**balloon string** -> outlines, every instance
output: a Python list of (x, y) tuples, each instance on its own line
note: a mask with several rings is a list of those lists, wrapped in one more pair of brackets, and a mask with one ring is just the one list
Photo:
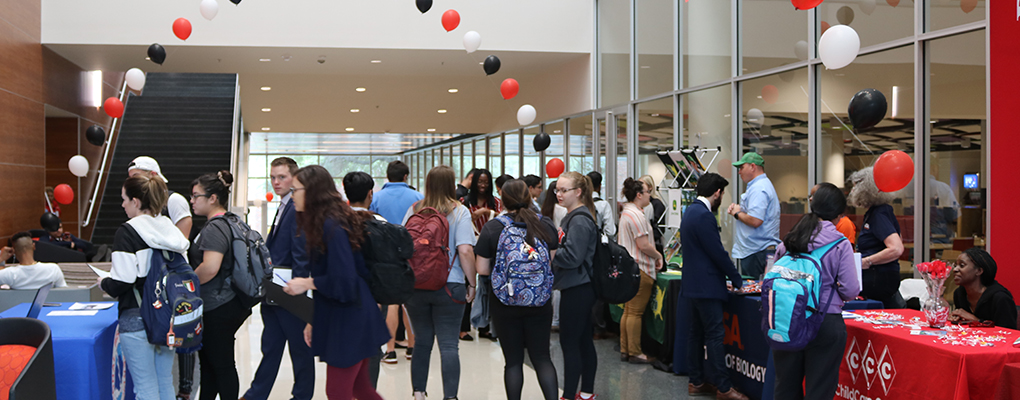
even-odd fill
[[(841, 118), (834, 113), (834, 112), (824, 99), (820, 99), (823, 106), (835, 119), (839, 121), (840, 125), (847, 131), (851, 133), (852, 137), (863, 146), (865, 150), (869, 152), (871, 155), (875, 155), (875, 152), (865, 143), (864, 143), (854, 131), (853, 129), (843, 122)], [(802, 85), (801, 89), (807, 96), (807, 92)], [(831, 124), (831, 118), (830, 121)]]

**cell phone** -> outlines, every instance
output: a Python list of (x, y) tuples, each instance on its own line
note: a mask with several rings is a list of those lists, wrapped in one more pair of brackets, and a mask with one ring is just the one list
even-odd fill
[(61, 303), (45, 303), (44, 302), (43, 307), (57, 307), (61, 306)]

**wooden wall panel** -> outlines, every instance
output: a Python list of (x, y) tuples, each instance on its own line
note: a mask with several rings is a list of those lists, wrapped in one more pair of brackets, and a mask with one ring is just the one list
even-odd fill
[(45, 172), (43, 167), (4, 165), (0, 163), (0, 187), (3, 187), (3, 208), (0, 214), (0, 242), (6, 244), (7, 239), (15, 233), (25, 230), (39, 228), (39, 219), (44, 211), (43, 195), (43, 183)]
[(73, 202), (67, 205), (61, 205), (61, 218), (65, 231), (79, 236), (79, 211), (82, 200), (82, 180), (75, 176), (70, 172), (67, 165), (69, 159), (78, 154), (79, 146), (79, 118), (45, 118), (46, 146), (46, 164), (45, 185), (49, 187), (55, 187), (60, 184), (67, 184), (71, 186), (75, 196)]
[(37, 43), (41, 42), (41, 1), (12, 0), (3, 1), (0, 7), (0, 19), (2, 19), (25, 33)]
[(38, 39), (31, 37), (7, 21), (0, 20), (0, 54), (2, 58), (0, 62), (0, 84), (6, 90), (39, 102), (43, 102), (42, 87), (42, 47)]
[(4, 126), (0, 131), (0, 164), (27, 165), (37, 166), (41, 168), (45, 165), (44, 116), (44, 105), (4, 91), (0, 91), (0, 119)]

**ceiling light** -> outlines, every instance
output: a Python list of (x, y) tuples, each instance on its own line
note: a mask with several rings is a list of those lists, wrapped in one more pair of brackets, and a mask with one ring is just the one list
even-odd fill
[(264, 112), (270, 112), (271, 110), (271, 108), (262, 108), (261, 111)]
[(458, 93), (459, 91), (459, 90), (455, 88), (452, 88), (448, 89), (448, 92), (451, 93)]
[(658, 117), (661, 115), (658, 113), (653, 113), (649, 115), (652, 117)]
[(370, 62), (374, 64), (379, 64), (383, 62), (380, 60), (371, 60)]
[(357, 113), (361, 111), (358, 109), (350, 109), (351, 114), (352, 113)]
[(353, 127), (348, 127), (344, 129), (348, 132), (350, 132), (354, 131), (354, 128)]
[(264, 86), (260, 88), (263, 91), (270, 91), (271, 89), (271, 87), (269, 86)]
[(434, 128), (428, 128), (427, 131), (430, 132), (434, 132), (437, 130)]
[(359, 87), (355, 89), (357, 92), (365, 92), (367, 89), (363, 87)]
[(262, 62), (269, 62), (272, 60), (269, 58), (260, 58), (259, 61)]
[(443, 114), (447, 113), (447, 110), (445, 109), (439, 109), (437, 112), (441, 114)]
[(150, 57), (145, 57), (146, 62), (147, 61), (151, 61)]
[(561, 133), (561, 130), (554, 130), (553, 133)]
[(269, 131), (270, 129), (270, 127), (262, 127), (262, 129), (261, 127), (262, 131)]
[(652, 67), (649, 66), (640, 66), (641, 69), (648, 69)]

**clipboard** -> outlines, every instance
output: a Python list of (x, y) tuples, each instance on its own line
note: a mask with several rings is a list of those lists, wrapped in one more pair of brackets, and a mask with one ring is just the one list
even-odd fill
[[(293, 296), (284, 292), (283, 287), (272, 279), (267, 279), (262, 282), (266, 292), (265, 302), (267, 304), (281, 307), (299, 318), (310, 325), (313, 321), (314, 311), (314, 301), (311, 297), (304, 295), (299, 295)], [(281, 272), (282, 269), (275, 269), (274, 274)], [(286, 270), (288, 276), (290, 271)]]

